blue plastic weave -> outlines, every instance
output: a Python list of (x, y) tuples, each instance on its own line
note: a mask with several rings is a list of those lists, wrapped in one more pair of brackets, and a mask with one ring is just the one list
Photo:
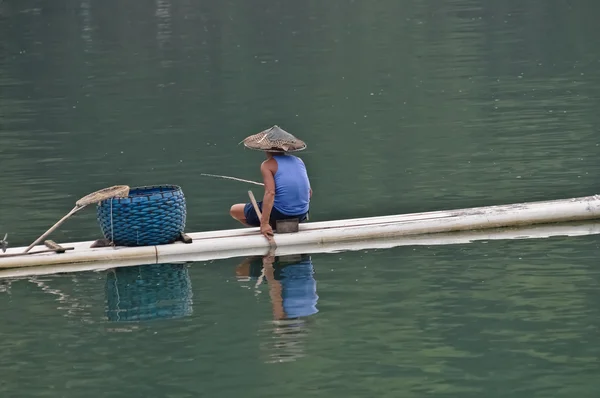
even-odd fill
[(174, 185), (160, 185), (131, 188), (128, 197), (108, 199), (99, 203), (97, 209), (97, 219), (104, 237), (118, 246), (143, 246), (167, 244), (176, 241), (184, 230), (186, 221), (186, 202), (181, 188)]
[(193, 313), (192, 287), (186, 264), (151, 264), (142, 266), (117, 268), (108, 272), (105, 285), (106, 303), (106, 316), (109, 321), (116, 322), (130, 322), (177, 318), (189, 316)]

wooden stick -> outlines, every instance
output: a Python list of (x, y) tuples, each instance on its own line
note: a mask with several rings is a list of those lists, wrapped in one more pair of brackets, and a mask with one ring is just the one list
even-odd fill
[(66, 251), (65, 250), (62, 246), (51, 240), (46, 240), (45, 242), (44, 240), (44, 245), (50, 249), (54, 250), (57, 253), (63, 253)]
[(85, 207), (86, 206), (75, 206), (72, 210), (47, 231), (43, 234), (30, 245), (25, 249), (23, 253), (26, 253), (30, 251), (34, 246), (40, 242), (57, 228), (68, 218)]
[(249, 183), (257, 185), (264, 186), (264, 184), (262, 183), (249, 180), (242, 179), (234, 177), (220, 175), (216, 175), (212, 174), (201, 173), (201, 175), (206, 176), (220, 178), (233, 180), (243, 182)]
[[(0, 254), (0, 258), (21, 256), (32, 255), (36, 254), (53, 252), (56, 253), (56, 251), (51, 249), (44, 249), (46, 250), (42, 250), (31, 252), (14, 253), (6, 254)], [(64, 250), (74, 250), (74, 247), (63, 247)]]
[(251, 190), (249, 190), (248, 193), (249, 196), (257, 215), (260, 221), (262, 218), (262, 214), (259, 208), (256, 200)]
[[(260, 221), (262, 218), (262, 214), (259, 208), (256, 200), (251, 190), (249, 190), (248, 193), (249, 196), (253, 206)], [(268, 236), (267, 239), (269, 242), (271, 248), (272, 248), (276, 245), (274, 240), (273, 237), (269, 238)]]

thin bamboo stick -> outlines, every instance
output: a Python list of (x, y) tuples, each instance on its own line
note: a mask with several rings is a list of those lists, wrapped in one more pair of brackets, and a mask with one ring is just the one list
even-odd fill
[(232, 180), (249, 183), (257, 185), (264, 186), (264, 184), (259, 182), (252, 181), (234, 177), (221, 175), (217, 175), (211, 174), (201, 173), (201, 175), (206, 176)]

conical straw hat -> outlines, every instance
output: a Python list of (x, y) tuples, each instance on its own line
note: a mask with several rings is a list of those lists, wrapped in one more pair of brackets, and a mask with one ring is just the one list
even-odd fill
[(306, 144), (301, 140), (277, 126), (276, 125), (257, 134), (249, 136), (243, 140), (245, 147), (256, 150), (260, 150), (270, 152), (293, 152), (300, 151), (306, 148)]

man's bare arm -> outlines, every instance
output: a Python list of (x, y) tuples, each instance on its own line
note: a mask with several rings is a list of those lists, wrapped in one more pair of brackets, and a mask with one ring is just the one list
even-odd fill
[(263, 178), (264, 188), (265, 189), (262, 206), (262, 212), (261, 225), (269, 225), (270, 215), (274, 204), (275, 192), (275, 184), (273, 172), (270, 166), (270, 161), (266, 161), (261, 164), (261, 173)]

